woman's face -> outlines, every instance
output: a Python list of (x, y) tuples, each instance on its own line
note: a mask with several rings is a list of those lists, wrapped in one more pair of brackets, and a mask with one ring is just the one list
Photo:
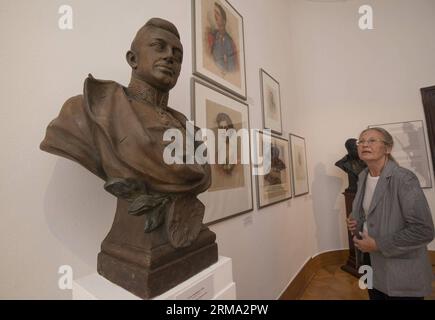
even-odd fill
[(366, 162), (375, 162), (383, 160), (391, 152), (391, 148), (384, 143), (384, 139), (383, 135), (379, 132), (375, 130), (368, 130), (362, 134), (359, 138), (358, 149), (358, 154), (360, 159)]

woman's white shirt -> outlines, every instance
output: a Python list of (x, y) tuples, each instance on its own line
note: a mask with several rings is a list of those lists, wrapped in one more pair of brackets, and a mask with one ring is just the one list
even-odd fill
[(379, 180), (379, 176), (377, 177), (372, 177), (369, 172), (367, 176), (367, 177), (364, 196), (363, 203), (363, 207), (364, 213), (366, 217), (364, 224), (364, 231), (368, 231), (367, 222), (367, 217), (373, 197), (376, 187), (377, 184)]

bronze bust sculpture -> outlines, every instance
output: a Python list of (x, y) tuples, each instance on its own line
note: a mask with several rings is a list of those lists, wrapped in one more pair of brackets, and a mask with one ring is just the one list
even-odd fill
[[(162, 139), (166, 130), (175, 128), (181, 131), (185, 139), (193, 139), (186, 128), (187, 117), (168, 107), (169, 92), (175, 85), (180, 73), (183, 56), (183, 49), (178, 31), (171, 22), (153, 17), (138, 32), (126, 57), (132, 69), (131, 81), (127, 89), (116, 82), (97, 80), (90, 76), (85, 81), (83, 94), (72, 98), (65, 102), (58, 117), (49, 124), (44, 141), (40, 144), (42, 150), (76, 161), (105, 181), (105, 189), (119, 199), (115, 219), (111, 230), (102, 244), (98, 260), (98, 273), (142, 298), (149, 298), (164, 292), (217, 261), (217, 247), (214, 234), (202, 224), (204, 205), (197, 199), (197, 195), (207, 190), (211, 183), (210, 166), (197, 164), (166, 164), (163, 159), (164, 149), (169, 143)], [(201, 143), (194, 143), (197, 148)]]
[(348, 154), (334, 164), (340, 168), (348, 174), (348, 179), (349, 183), (348, 188), (344, 191), (352, 193), (356, 193), (357, 189), (357, 185), (358, 177), (362, 170), (366, 168), (366, 164), (359, 158), (357, 148), (356, 139), (352, 138), (345, 141), (345, 146)]

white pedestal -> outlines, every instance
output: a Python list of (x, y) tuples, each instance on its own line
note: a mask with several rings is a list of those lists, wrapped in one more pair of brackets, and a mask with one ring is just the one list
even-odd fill
[[(236, 300), (236, 287), (232, 275), (232, 259), (225, 257), (219, 257), (218, 262), (175, 287), (163, 294), (154, 298), (153, 300)], [(95, 272), (94, 274), (78, 279), (73, 282), (73, 300), (140, 300), (140, 298), (120, 287), (112, 283)]]

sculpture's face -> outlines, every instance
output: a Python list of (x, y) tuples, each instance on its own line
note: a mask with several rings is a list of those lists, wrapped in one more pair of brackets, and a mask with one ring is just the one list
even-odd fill
[(349, 154), (352, 158), (357, 159), (358, 157), (358, 148), (356, 142), (357, 141), (353, 139), (349, 144), (347, 147), (349, 148), (347, 149)]
[(139, 42), (139, 48), (136, 53), (136, 62), (133, 71), (136, 77), (154, 87), (163, 91), (168, 91), (174, 87), (180, 74), (183, 56), (183, 48), (179, 39), (173, 34), (163, 29), (150, 27), (142, 36)]

